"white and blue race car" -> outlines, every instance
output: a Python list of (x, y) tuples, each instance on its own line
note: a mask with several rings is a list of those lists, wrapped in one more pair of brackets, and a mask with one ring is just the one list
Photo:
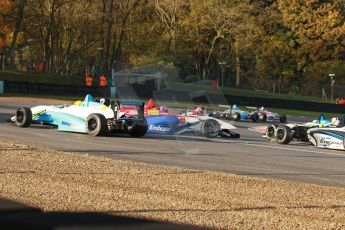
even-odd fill
[[(144, 103), (136, 102), (124, 102), (114, 101), (108, 105), (95, 101), (91, 95), (87, 95), (83, 101), (78, 101), (71, 105), (52, 106), (42, 105), (31, 108), (24, 107), (18, 108), (15, 114), (11, 119), (18, 127), (28, 127), (33, 124), (48, 125), (53, 127), (60, 131), (84, 133), (94, 136), (100, 136), (117, 133), (126, 133), (133, 137), (140, 137), (146, 134), (147, 130), (147, 122), (144, 116)], [(133, 106), (137, 108), (136, 116), (127, 117), (123, 116), (118, 112), (120, 107), (123, 104)]]
[(345, 134), (345, 128), (344, 126), (342, 127), (336, 127), (316, 128), (312, 128), (307, 131), (308, 138), (311, 143), (315, 146), (319, 148), (325, 148), (339, 150), (345, 150), (345, 144), (344, 140)]
[(319, 148), (325, 148), (341, 150), (345, 150), (345, 145), (344, 141), (345, 133), (345, 128), (338, 118), (332, 118), (332, 120), (327, 120), (322, 114), (319, 119), (303, 124), (290, 124), (282, 125), (272, 124), (267, 127), (265, 136), (269, 139), (275, 141), (280, 144), (289, 144), (292, 140), (304, 142), (310, 142), (315, 146)]

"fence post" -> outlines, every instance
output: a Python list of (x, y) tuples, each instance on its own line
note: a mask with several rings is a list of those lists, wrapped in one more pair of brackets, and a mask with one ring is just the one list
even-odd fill
[(3, 95), (4, 91), (4, 81), (0, 81), (0, 95)]

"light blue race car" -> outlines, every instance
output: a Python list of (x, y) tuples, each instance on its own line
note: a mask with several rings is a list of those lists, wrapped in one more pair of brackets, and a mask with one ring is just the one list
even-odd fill
[[(51, 126), (61, 131), (84, 133), (94, 136), (101, 136), (110, 134), (121, 133), (128, 134), (133, 137), (140, 137), (146, 134), (147, 130), (147, 122), (144, 116), (144, 103), (136, 102), (124, 102), (114, 101), (107, 103), (101, 103), (94, 100), (92, 96), (88, 94), (83, 101), (78, 101), (71, 105), (50, 106), (42, 105), (31, 108), (24, 107), (18, 108), (15, 114), (11, 119), (18, 127), (28, 127), (32, 124), (47, 125)], [(137, 107), (137, 111), (135, 116), (122, 116), (119, 112), (122, 105)]]

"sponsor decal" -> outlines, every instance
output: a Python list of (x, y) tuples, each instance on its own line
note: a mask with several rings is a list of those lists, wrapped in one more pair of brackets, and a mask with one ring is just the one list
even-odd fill
[(127, 116), (133, 116), (138, 115), (138, 112), (134, 110), (126, 110), (125, 113)]
[(320, 146), (324, 146), (335, 145), (342, 145), (343, 143), (342, 141), (338, 141), (331, 138), (325, 137), (321, 137), (319, 144), (320, 142)]
[(148, 115), (159, 115), (159, 110), (155, 109), (151, 109), (147, 111)]
[(64, 121), (62, 121), (61, 124), (67, 126), (71, 126), (72, 124), (68, 122)]
[(171, 128), (166, 126), (156, 125), (158, 126), (154, 125), (150, 125), (149, 128), (151, 131), (164, 132), (170, 132), (171, 130)]

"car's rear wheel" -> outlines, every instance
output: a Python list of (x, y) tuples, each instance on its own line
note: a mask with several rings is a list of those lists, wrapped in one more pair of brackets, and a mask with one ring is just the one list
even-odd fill
[(240, 113), (235, 113), (234, 116), (234, 120), (236, 121), (240, 121), (241, 117)]
[(229, 120), (231, 120), (231, 115), (227, 113), (226, 113), (224, 117), (224, 119)]
[(261, 120), (264, 122), (268, 121), (267, 120), (267, 116), (268, 115), (264, 114), (261, 116)]
[(280, 122), (282, 123), (286, 123), (286, 119), (287, 121), (286, 116), (287, 115), (283, 115), (281, 116), (280, 117)]
[(253, 113), (251, 117), (251, 118), (253, 122), (257, 122), (259, 119), (259, 115), (257, 113)]
[(277, 143), (282, 144), (287, 144), (291, 142), (292, 138), (292, 132), (290, 127), (283, 125), (285, 126), (279, 126), (276, 131), (276, 139)]
[(266, 137), (271, 140), (275, 140), (276, 138), (276, 133), (278, 126), (274, 124), (272, 124), (268, 126), (266, 130)]
[(15, 122), (17, 126), (22, 127), (29, 127), (32, 121), (32, 114), (31, 109), (26, 107), (22, 107), (22, 108), (17, 109), (15, 116)]
[(105, 135), (108, 128), (107, 125), (107, 121), (104, 115), (95, 113), (96, 114), (92, 114), (87, 117), (87, 132), (89, 135), (96, 136), (101, 136)]
[(208, 120), (203, 121), (201, 127), (201, 131), (203, 135), (210, 138), (217, 137), (219, 134), (220, 130), (220, 126), (218, 122), (216, 120), (212, 119), (208, 119)]
[(136, 137), (136, 138), (144, 136), (147, 132), (148, 126), (147, 121), (144, 117), (143, 120), (137, 120), (137, 117), (133, 117), (133, 123), (129, 126), (127, 127), (129, 135), (132, 137)]

